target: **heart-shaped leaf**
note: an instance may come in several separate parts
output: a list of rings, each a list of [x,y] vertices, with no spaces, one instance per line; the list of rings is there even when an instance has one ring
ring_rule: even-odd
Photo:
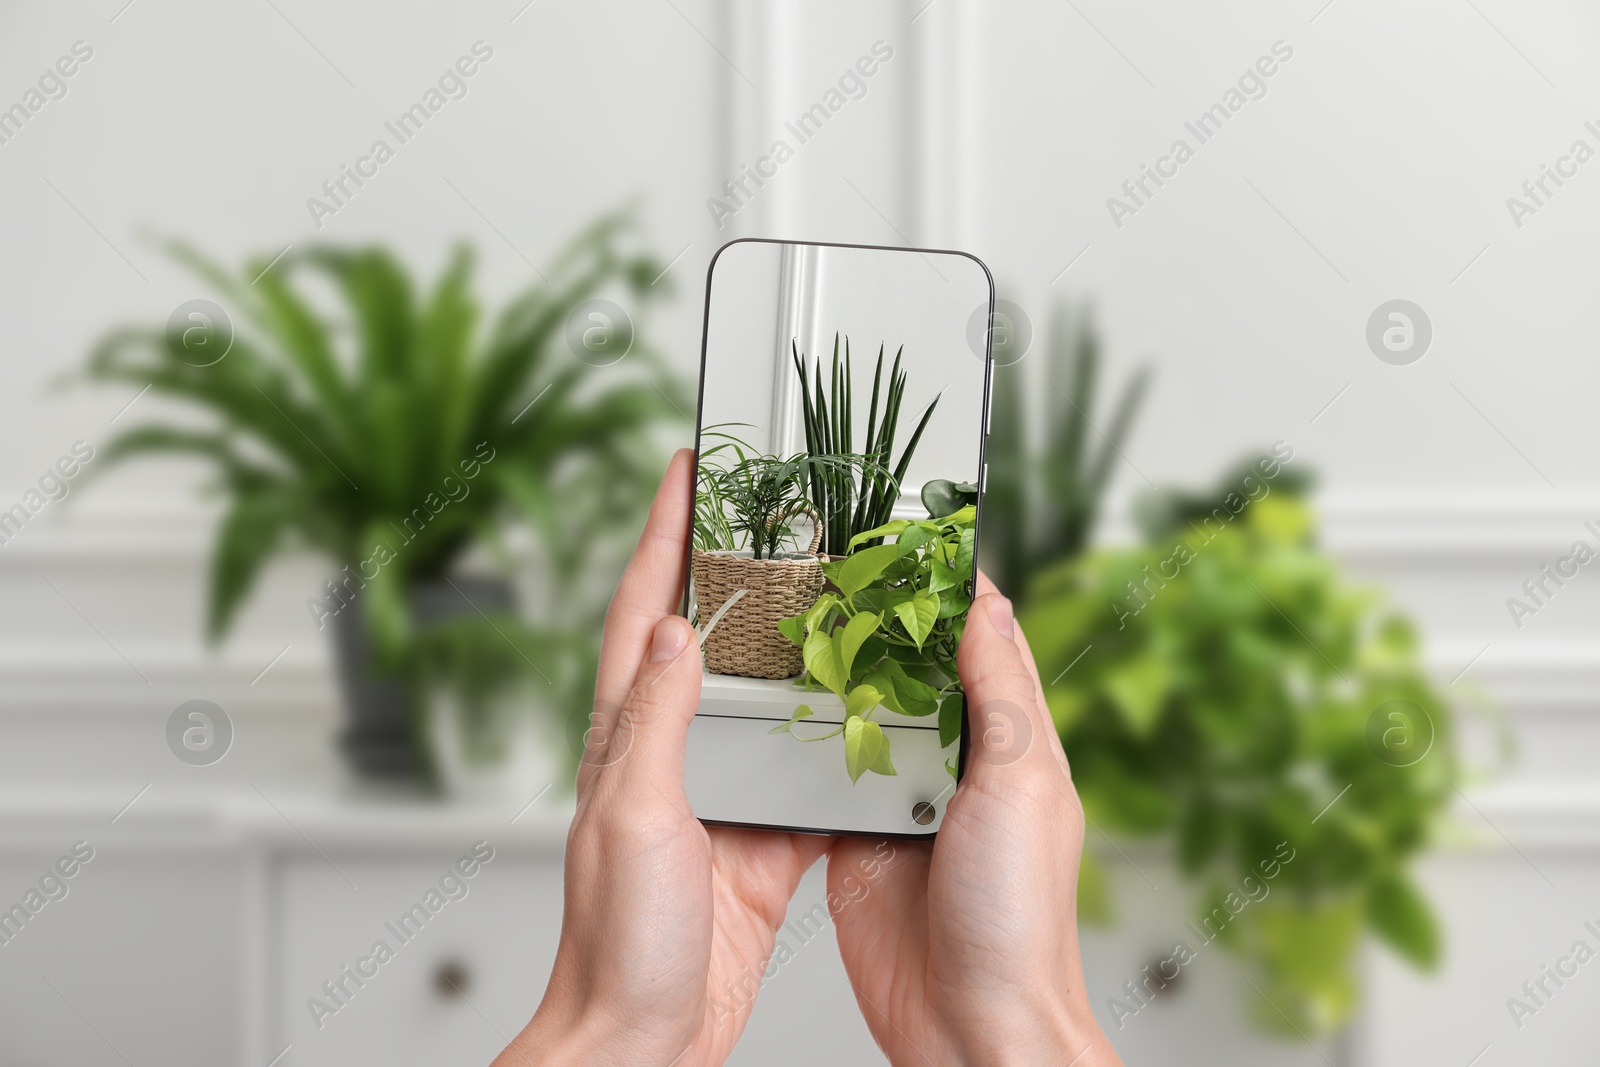
[[[803,660],[811,677],[836,694],[843,698],[847,675],[841,668],[837,658],[834,639],[819,630],[812,630],[808,636],[803,647]]]
[[[883,693],[874,686],[863,684],[852,690],[846,699],[846,716],[865,717],[882,703]]]
[[[839,663],[844,675],[850,674],[858,650],[867,637],[873,633],[881,623],[881,617],[876,614],[861,612],[852,617],[841,631],[837,631]]]
[[[856,716],[847,718],[844,731],[847,768],[853,783],[876,764],[880,752],[886,748],[886,740],[878,723]]]
[[[846,558],[835,574],[833,580],[846,597],[851,597],[877,579],[889,565],[899,558],[898,548],[891,544],[876,546],[855,552]]]
[[[897,604],[894,611],[920,650],[939,615],[939,597],[937,593],[920,590],[909,602]]]

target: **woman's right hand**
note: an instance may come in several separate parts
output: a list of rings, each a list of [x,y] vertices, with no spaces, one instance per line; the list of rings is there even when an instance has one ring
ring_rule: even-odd
[[[869,1028],[894,1067],[976,1063],[1108,1067],[1121,1062],[1095,1021],[1084,988],[1076,925],[1076,887],[1085,823],[1065,756],[1044,703],[1036,666],[1007,600],[980,574],[979,595],[971,607],[957,660],[971,719],[966,770],[933,844],[894,842],[893,859],[883,866],[878,842],[860,838],[839,839],[829,854],[830,895],[843,902],[834,916],[842,959]],[[853,878],[860,870],[882,867],[864,896]]]

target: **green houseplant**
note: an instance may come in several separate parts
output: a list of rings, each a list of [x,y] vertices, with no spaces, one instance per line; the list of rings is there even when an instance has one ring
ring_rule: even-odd
[[[113,461],[154,453],[184,453],[209,463],[226,506],[211,564],[207,633],[220,640],[268,559],[294,546],[309,546],[343,569],[306,603],[320,630],[333,622],[351,722],[343,743],[356,767],[374,773],[413,773],[420,760],[407,710],[413,695],[399,669],[419,619],[510,607],[509,589],[466,585],[455,569],[470,546],[495,543],[506,520],[520,515],[536,532],[548,582],[567,591],[600,540],[592,537],[646,500],[658,460],[649,427],[671,414],[673,385],[651,347],[636,338],[628,365],[602,369],[581,362],[561,341],[569,312],[583,299],[608,291],[641,307],[656,295],[657,260],[628,246],[635,230],[626,215],[612,215],[589,227],[565,249],[542,281],[513,296],[486,328],[481,303],[472,293],[472,254],[460,247],[437,282],[421,290],[398,259],[382,248],[304,247],[273,260],[257,256],[235,274],[181,241],[166,246],[178,261],[214,287],[238,329],[223,357],[200,367],[158,326],[114,330],[93,352],[86,371],[91,379],[149,389],[209,416],[207,427],[157,421],[122,432],[106,450]],[[594,620],[601,606],[573,598],[566,619],[575,630]],[[308,275],[330,287],[338,303],[318,302]]]
[[[1407,871],[1442,816],[1456,768],[1451,709],[1420,668],[1416,633],[1372,591],[1350,586],[1316,545],[1307,474],[1274,456],[1251,459],[1207,489],[1146,493],[1136,503],[1142,543],[1090,550],[1090,537],[1149,375],[1137,372],[1104,422],[1095,416],[1101,345],[1091,329],[1059,310],[1046,356],[1042,434],[1030,440],[1020,380],[1024,365],[998,368],[983,542],[985,566],[1013,599],[1047,680],[1046,693],[1089,820],[1109,834],[1164,846],[1200,896],[1193,918],[1211,915],[1245,874],[1273,861],[1275,895],[1242,911],[1220,940],[1244,962],[1268,1000],[1245,990],[1258,1024],[1287,1034],[1327,1032],[1345,1020],[1356,1003],[1355,951],[1368,929],[1417,966],[1431,967],[1443,951],[1438,927]],[[1078,893],[1082,915],[1107,922],[1112,913],[1107,868],[1093,848],[1086,849]],[[1294,862],[1277,863],[1279,842],[1287,842]]]
[[[1110,834],[1170,840],[1181,871],[1205,890],[1196,914],[1209,914],[1241,876],[1285,842],[1298,858],[1283,865],[1271,897],[1229,923],[1222,941],[1244,955],[1270,1005],[1259,1005],[1258,1020],[1268,1027],[1322,1033],[1344,1022],[1357,1003],[1355,952],[1365,928],[1423,969],[1435,965],[1441,950],[1437,923],[1406,871],[1449,802],[1456,771],[1449,707],[1418,664],[1418,637],[1403,616],[1382,610],[1374,591],[1349,586],[1311,541],[1312,517],[1303,499],[1281,488],[1247,505],[1233,522],[1150,528],[1147,546],[1095,551],[1045,570],[1033,585],[1022,621],[1041,663],[1077,663],[1045,689],[1088,818]],[[1088,855],[1083,897],[1104,913],[1103,874]]]
[[[883,377],[885,346],[880,346],[868,405],[862,454],[871,462],[857,467],[833,466],[811,479],[811,501],[825,523],[822,550],[827,555],[844,555],[856,534],[888,522],[912,457],[939,401],[937,396],[928,404],[897,461],[893,452],[908,375],[901,367],[902,348],[896,353],[887,381]],[[824,388],[821,359],[810,365],[792,343],[792,357],[801,387],[803,421],[807,450],[814,457],[854,454],[855,409],[849,340],[845,337],[843,361],[836,333],[828,388]]]
[[[702,646],[707,670],[713,673],[768,678],[788,678],[801,671],[802,658],[777,629],[780,620],[809,607],[821,593],[825,577],[817,551],[825,520],[807,501],[807,489],[817,479],[872,464],[866,456],[798,454],[786,458],[761,454],[722,427],[710,427],[702,439],[718,441],[701,452],[698,468],[691,570],[696,614],[703,628]],[[790,522],[803,514],[815,525],[810,546],[797,552],[781,552],[780,547],[795,536]]]
[[[938,715],[941,747],[948,747],[960,737],[964,696],[954,662],[971,597],[976,509],[970,505],[951,515],[925,520],[895,520],[854,536],[847,556],[822,567],[834,591],[824,592],[808,610],[781,622],[780,629],[802,651],[806,670],[800,684],[834,693],[845,705],[844,721],[834,729],[810,736],[795,732],[795,725],[814,714],[809,704],[799,704],[789,722],[773,729],[812,743],[842,735],[846,768],[853,782],[866,772],[894,775],[889,739],[872,715],[880,706],[910,717]],[[954,762],[946,765],[953,777]]]

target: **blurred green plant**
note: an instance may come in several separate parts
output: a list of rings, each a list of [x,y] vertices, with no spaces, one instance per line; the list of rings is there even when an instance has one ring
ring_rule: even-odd
[[[226,502],[210,566],[206,633],[212,642],[222,639],[266,564],[279,553],[309,546],[345,569],[330,588],[331,613],[353,594],[380,673],[406,684],[413,726],[418,720],[413,589],[448,578],[467,550],[481,544],[508,573],[515,565],[535,567],[541,594],[560,608],[560,627],[542,636],[568,663],[542,662],[561,684],[552,695],[579,730],[586,723],[599,626],[611,584],[583,579],[623,550],[606,531],[634,529],[659,475],[662,458],[652,430],[689,406],[659,353],[635,329],[626,366],[601,368],[582,361],[566,341],[567,318],[582,301],[607,294],[628,302],[636,316],[667,291],[660,260],[637,248],[637,226],[627,211],[601,217],[563,248],[542,280],[511,295],[491,320],[473,288],[474,254],[460,245],[437,280],[425,286],[386,248],[311,245],[274,258],[255,256],[235,273],[181,240],[164,244],[176,261],[214,288],[232,323],[231,344],[222,358],[199,366],[170,327],[132,326],[114,330],[92,350],[85,376],[92,381],[127,384],[179,402],[191,411],[124,431],[106,449],[108,464],[154,454],[187,455],[207,462],[214,476],[207,488]],[[519,520],[531,531],[537,550],[515,564],[502,534]]]
[[[1041,565],[1077,555],[1085,549],[1113,473],[1149,383],[1149,368],[1141,366],[1121,391],[1104,428],[1095,420],[1097,390],[1102,360],[1101,343],[1086,315],[1074,320],[1063,303],[1055,311],[1044,361],[1038,440],[1031,440],[1023,377],[1029,363],[995,367],[989,437],[985,453],[989,469],[985,488],[981,565],[1000,590],[1020,601],[1026,596],[1029,581]]]
[[[483,308],[471,290],[473,253],[461,246],[431,290],[421,293],[404,266],[387,249],[317,246],[292,251],[276,262],[256,256],[236,275],[184,242],[166,244],[172,257],[216,288],[240,328],[224,358],[210,366],[192,366],[159,326],[120,328],[97,345],[87,367],[89,378],[150,388],[212,416],[209,429],[162,422],[125,430],[106,449],[110,462],[153,453],[184,453],[210,462],[216,475],[213,486],[228,502],[212,558],[207,633],[214,640],[223,636],[267,560],[298,542],[353,568],[420,514],[426,521],[361,590],[366,618],[383,648],[401,648],[410,627],[404,592],[409,582],[444,575],[472,543],[495,540],[505,518],[520,512],[539,534],[551,581],[569,585],[598,541],[593,534],[634,513],[658,474],[659,454],[646,431],[671,413],[674,384],[654,350],[636,338],[630,370],[600,370],[575,359],[562,345],[566,317],[575,305],[610,286],[622,286],[640,306],[657,297],[658,260],[620,247],[632,221],[619,213],[599,220],[571,242],[542,281],[513,296],[485,334],[479,331]],[[483,446],[496,458],[464,497],[435,510],[447,479],[457,479]],[[343,298],[341,311],[323,311],[300,282],[309,271]]]
[[[1147,546],[1097,550],[1047,569],[1034,581],[1022,621],[1040,663],[1074,663],[1045,689],[1088,819],[1110,834],[1172,840],[1180,870],[1204,888],[1198,915],[1222,904],[1229,887],[1286,841],[1298,856],[1278,877],[1270,898],[1243,911],[1220,939],[1248,959],[1266,996],[1304,1032],[1326,1032],[1346,1020],[1359,999],[1354,957],[1363,929],[1369,929],[1417,967],[1435,967],[1442,949],[1437,922],[1406,871],[1447,806],[1457,770],[1449,707],[1420,666],[1417,634],[1405,617],[1383,610],[1376,591],[1348,586],[1312,542],[1313,519],[1308,504],[1286,482],[1250,503],[1229,524],[1159,523],[1145,528]],[[1106,917],[1110,908],[1102,869],[1087,853],[1081,891],[1085,915]],[[1292,1033],[1275,1008],[1264,1007],[1257,1022]]]
[[[941,747],[947,747],[960,737],[964,696],[956,666],[956,655],[971,598],[976,507],[968,506],[946,516],[924,520],[896,520],[854,535],[845,558],[822,565],[831,586],[809,610],[778,624],[785,636],[803,649],[806,671],[797,684],[834,693],[845,703],[845,718],[837,728],[811,737],[794,733],[795,724],[814,715],[810,705],[799,704],[789,721],[773,729],[812,743],[843,734],[846,768],[853,782],[867,772],[894,776],[889,737],[872,717],[879,705],[914,718],[938,713]]]
[[[1350,586],[1315,545],[1309,474],[1263,456],[1226,473],[1213,489],[1151,491],[1134,504],[1143,544],[1090,550],[1089,538],[1150,376],[1141,368],[1122,391],[1108,421],[1096,423],[1093,404],[1102,346],[1086,318],[1073,323],[1063,307],[1056,311],[1046,366],[1044,422],[1038,441],[1029,436],[1019,367],[997,368],[981,551],[984,567],[1018,603],[1019,617],[1049,683],[1044,689],[1089,820],[1110,835],[1170,844],[1181,872],[1199,889],[1196,922],[1285,841],[1296,857],[1282,866],[1268,898],[1244,908],[1218,939],[1241,957],[1277,1010],[1251,995],[1255,1022],[1272,1031],[1326,1032],[1347,1019],[1359,996],[1354,957],[1367,929],[1419,968],[1433,968],[1443,952],[1439,926],[1407,871],[1444,815],[1458,767],[1453,741],[1453,711],[1421,668],[1418,635],[1405,617],[1384,609],[1377,591]],[[1079,889],[1080,914],[1093,922],[1113,918],[1108,873],[1093,850],[1085,850]]]
[[[867,415],[864,456],[871,462],[856,468],[834,466],[812,480],[810,491],[812,503],[824,520],[823,554],[839,556],[848,552],[851,541],[862,531],[888,523],[913,454],[940,400],[937,396],[930,402],[891,471],[890,466],[908,374],[901,369],[902,346],[893,361],[887,383],[883,381],[885,346],[880,345]],[[830,388],[825,391],[821,358],[810,364],[814,379],[807,378],[808,361],[792,343],[792,358],[802,389],[803,421],[807,449],[814,457],[853,455],[853,378],[848,337],[844,341],[844,356],[841,362],[838,333],[833,348]],[[880,419],[880,392],[883,405]]]

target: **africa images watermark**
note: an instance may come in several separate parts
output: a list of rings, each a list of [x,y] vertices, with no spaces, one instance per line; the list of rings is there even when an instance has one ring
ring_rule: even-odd
[[[36,85],[25,89],[18,102],[0,110],[0,145],[8,144],[22,131],[23,127],[49,103],[63,99],[69,94],[68,80],[73,77],[94,55],[94,48],[82,39],[71,44],[70,54],[62,55],[38,77]]]
[[[1535,615],[1551,601],[1568,582],[1580,575],[1580,569],[1596,557],[1597,549],[1585,540],[1581,539],[1573,542],[1566,554],[1551,562],[1542,563],[1538,575],[1523,582],[1520,589],[1525,599],[1514,596],[1508,597],[1505,603],[1517,630],[1523,629],[1527,617]],[[1584,527],[1600,545],[1600,529],[1594,521],[1586,521]]]
[[[63,455],[37,479],[37,488],[30,487],[22,493],[20,502],[0,511],[0,545],[7,545],[19,534],[24,526],[49,503],[64,499],[70,491],[70,480],[80,472],[81,468],[95,457],[95,449],[83,439],[71,444],[70,455]]]
[[[322,183],[321,189],[325,199],[314,196],[307,198],[306,205],[315,227],[321,230],[325,217],[336,215],[368,181],[376,177],[381,166],[394,158],[399,148],[410,142],[448,102],[465,98],[469,91],[468,81],[494,56],[494,48],[481,39],[471,45],[469,54],[463,54],[438,77],[436,85],[429,88],[394,120],[383,124],[396,141],[393,146],[384,137],[374,141],[366,154],[357,158],[353,165],[341,164],[338,175]]]
[[[386,933],[393,936],[394,943],[387,937],[381,937],[373,943],[368,953],[341,967],[334,977],[324,981],[321,987],[323,998],[313,996],[306,999],[306,1006],[318,1031],[324,1028],[327,1018],[337,1014],[350,1004],[356,993],[379,974],[381,968],[395,958],[399,950],[416,939],[427,925],[450,903],[465,899],[470,891],[469,881],[495,858],[495,849],[486,841],[480,840],[441,873],[435,886],[430,886],[419,900],[394,920],[383,923]]]
[[[1538,175],[1523,182],[1521,188],[1522,198],[1514,195],[1506,198],[1506,206],[1515,228],[1520,230],[1528,217],[1535,215],[1565,186],[1566,181],[1576,177],[1580,167],[1596,156],[1596,150],[1586,139],[1578,138],[1572,143],[1567,153],[1557,158],[1554,164],[1541,163]],[[1600,127],[1593,119],[1584,122],[1584,129],[1600,143]]]
[[[1119,622],[1119,630],[1126,628],[1127,620],[1140,614],[1169,583],[1178,578],[1183,567],[1197,558],[1198,552],[1209,544],[1251,504],[1266,498],[1271,492],[1270,483],[1294,457],[1294,448],[1284,440],[1274,442],[1271,456],[1261,458],[1255,468],[1262,475],[1246,474],[1237,490],[1230,490],[1212,513],[1197,525],[1191,520],[1189,525],[1196,537],[1177,541],[1168,557],[1152,567],[1147,564],[1143,570],[1143,579],[1137,583],[1131,578],[1125,584],[1129,600],[1138,607],[1132,607],[1116,602],[1110,604]]]
[[[829,892],[826,903],[818,903],[797,919],[786,922],[777,935],[773,952],[755,973],[745,966],[737,981],[724,981],[725,1001],[713,1001],[712,1006],[718,1028],[751,1006],[760,990],[778,974],[782,967],[797,956],[797,949],[804,947],[826,931],[843,909],[864,899],[870,894],[874,883],[895,859],[897,851],[885,840],[876,846],[874,855],[858,865],[857,871],[847,875],[841,881],[843,893]],[[790,947],[785,935],[797,941],[797,947]]]
[[[37,879],[37,887],[29,887],[20,902],[0,912],[0,946],[9,945],[21,932],[50,903],[64,900],[70,891],[69,880],[75,877],[95,856],[94,848],[87,842],[80,840],[72,845],[69,853],[61,856]]]
[[[1154,964],[1145,965],[1141,976],[1126,980],[1122,987],[1127,996],[1127,1001],[1114,996],[1108,998],[1107,1005],[1119,1030],[1125,1028],[1127,1020],[1142,1011],[1177,979],[1182,968],[1197,959],[1199,951],[1221,936],[1226,928],[1252,903],[1264,901],[1271,892],[1270,884],[1297,855],[1296,850],[1285,841],[1277,844],[1273,856],[1258,862],[1259,879],[1254,872],[1244,875],[1238,888],[1230,891],[1202,920],[1199,928],[1190,920],[1184,924],[1199,944],[1193,948],[1183,939],[1176,940],[1170,955]]]
[[[1578,939],[1567,952],[1555,960],[1553,965],[1541,963],[1539,976],[1523,982],[1520,991],[1523,997],[1507,997],[1506,1005],[1513,1023],[1519,1031],[1526,1025],[1526,1018],[1538,1014],[1569,981],[1578,977],[1581,968],[1596,957],[1596,949],[1585,939]],[[1584,921],[1584,930],[1600,944],[1600,930],[1593,921]]]
[[[476,446],[473,458],[459,461],[460,477],[452,473],[443,478],[440,492],[429,492],[421,503],[397,525],[391,519],[389,524],[402,539],[398,543],[399,549],[415,540],[429,524],[453,502],[460,502],[470,494],[471,488],[467,483],[478,476],[484,467],[496,457],[497,451],[485,441]],[[306,606],[320,630],[324,629],[328,618],[337,615],[354,600],[360,590],[399,555],[395,542],[385,539],[374,542],[369,555],[356,563],[344,565],[342,581],[328,580],[324,583],[325,596],[320,600],[315,597],[306,598]]]
[[[706,205],[719,230],[746,206],[766,181],[776,176],[779,167],[795,157],[797,148],[812,139],[832,117],[840,112],[849,101],[863,99],[868,93],[868,82],[895,54],[893,47],[882,39],[871,44],[870,55],[863,55],[837,79],[837,87],[828,88],[820,100],[783,127],[796,139],[793,145],[784,137],[776,139],[765,154],[757,158],[753,166],[740,162],[737,174],[722,184],[722,196],[707,198]]]
[[[1142,163],[1139,175],[1123,182],[1121,189],[1126,199],[1115,196],[1107,198],[1106,205],[1113,223],[1120,231],[1126,217],[1136,215],[1169,180],[1177,176],[1181,167],[1197,155],[1198,147],[1206,144],[1220,132],[1225,124],[1251,101],[1263,99],[1269,92],[1267,79],[1272,77],[1294,56],[1294,49],[1282,39],[1271,44],[1270,54],[1261,56],[1238,77],[1236,85],[1228,88],[1221,98],[1184,127],[1195,140],[1195,146],[1182,136],[1173,142],[1167,154],[1157,158],[1154,167]]]

